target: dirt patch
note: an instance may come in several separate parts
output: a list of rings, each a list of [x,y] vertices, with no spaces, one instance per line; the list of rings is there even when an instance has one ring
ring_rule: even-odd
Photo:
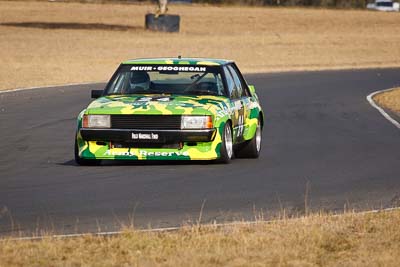
[[[393,89],[395,90],[388,91],[375,95],[373,99],[379,105],[386,109],[388,109],[394,113],[400,118],[400,87],[398,88]]]
[[[400,16],[396,13],[385,13],[356,10],[337,10],[290,8],[236,7],[221,7],[202,5],[170,5],[170,14],[181,14],[181,33],[175,34],[150,32],[144,30],[144,15],[155,10],[154,5],[91,4],[48,2],[26,2],[0,1],[0,56],[2,63],[0,69],[0,89],[81,82],[104,81],[108,79],[121,61],[131,58],[146,57],[170,57],[180,55],[190,57],[213,57],[234,59],[244,72],[265,72],[289,70],[308,70],[377,67],[400,66]]]

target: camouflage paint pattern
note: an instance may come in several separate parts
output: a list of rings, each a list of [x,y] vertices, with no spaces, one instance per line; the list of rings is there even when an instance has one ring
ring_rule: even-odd
[[[199,96],[179,95],[150,95],[138,94],[136,95],[116,95],[104,96],[95,100],[84,110],[78,115],[77,122],[77,144],[80,157],[86,159],[110,159],[133,160],[211,160],[220,158],[220,150],[222,143],[222,134],[226,123],[229,122],[237,121],[239,115],[237,109],[237,103],[224,96],[219,96],[203,95]],[[79,131],[82,126],[82,119],[84,114],[87,115],[99,114],[150,115],[208,115],[212,116],[214,128],[217,130],[213,141],[209,142],[197,142],[197,146],[189,146],[186,142],[181,149],[169,148],[120,148],[110,147],[110,142],[105,142],[105,145],[99,145],[94,141],[84,141]],[[241,141],[250,140],[254,138],[260,115],[262,110],[258,102],[256,94],[246,99],[243,104],[246,108],[242,128],[238,127],[233,127],[233,139],[234,143]],[[230,61],[221,60],[191,59],[140,59],[123,62],[123,64],[133,65],[136,64],[211,65],[222,65]],[[241,138],[237,138],[240,132]]]

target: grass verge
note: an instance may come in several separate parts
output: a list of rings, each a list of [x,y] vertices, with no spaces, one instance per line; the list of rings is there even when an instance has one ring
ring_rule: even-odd
[[[181,15],[181,31],[178,35],[144,31],[144,14],[154,11],[155,6],[146,4],[125,5],[121,4],[89,4],[60,2],[0,1],[0,57],[2,61],[0,68],[0,89],[107,80],[120,62],[128,58],[166,56],[192,56],[226,58],[234,59],[244,72],[260,72],[378,67],[400,66],[400,32],[398,28],[400,17],[397,13],[374,12],[359,10],[337,10],[305,8],[278,8],[193,5],[170,5],[170,13]]]
[[[398,88],[394,88],[394,90],[383,92],[378,94],[373,97],[373,100],[379,105],[386,109],[388,109],[399,116],[400,116],[400,87]]]
[[[319,214],[293,219],[285,219],[268,223],[258,223],[254,225],[242,224],[224,227],[206,226],[185,227],[175,232],[142,232],[127,230],[119,236],[107,237],[98,237],[89,235],[70,239],[45,238],[39,241],[16,241],[5,239],[0,241],[0,266],[167,266],[398,266],[400,251],[400,210],[394,210],[389,212],[384,212],[364,214],[350,213],[338,216]]]

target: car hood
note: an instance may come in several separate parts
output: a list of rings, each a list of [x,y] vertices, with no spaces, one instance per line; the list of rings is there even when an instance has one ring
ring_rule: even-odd
[[[131,114],[166,115],[173,114],[177,115],[188,114],[197,115],[212,114],[217,110],[226,108],[227,102],[227,98],[222,96],[193,96],[171,95],[131,95],[127,96],[115,95],[110,96],[105,96],[95,100],[89,105],[85,114]]]

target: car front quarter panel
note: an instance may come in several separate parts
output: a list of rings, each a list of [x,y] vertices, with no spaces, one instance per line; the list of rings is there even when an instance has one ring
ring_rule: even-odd
[[[262,111],[260,106],[258,102],[254,101],[253,103],[252,101],[249,107],[249,116],[246,117],[245,123],[245,127],[243,135],[243,139],[246,140],[251,140],[255,135],[258,123],[258,120],[262,120],[262,118],[260,118],[260,114],[262,114]],[[263,121],[261,121],[261,124],[263,124]]]

